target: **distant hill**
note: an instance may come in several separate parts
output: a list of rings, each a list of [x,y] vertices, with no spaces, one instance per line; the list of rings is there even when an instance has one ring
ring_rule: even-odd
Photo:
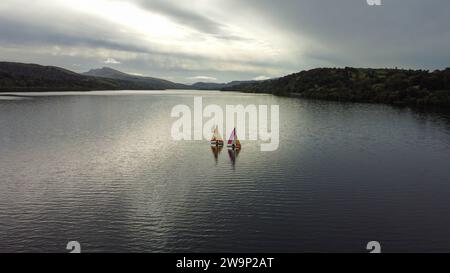
[[[110,77],[89,76],[76,73],[62,68],[51,66],[43,66],[35,64],[28,64],[8,62],[0,62],[0,91],[5,92],[9,92],[14,91],[18,92],[39,91],[80,91],[103,90],[157,90],[173,88],[180,88],[185,86],[158,79],[147,78],[137,79],[130,75],[114,70],[97,70],[98,73],[107,71],[121,76],[114,78],[110,73]]]
[[[196,83],[192,85],[191,84],[191,88],[199,90],[219,90],[227,88],[231,88],[238,85],[251,83],[255,83],[258,81],[231,81],[233,82],[225,83],[218,83],[200,82]]]
[[[82,74],[86,76],[91,76],[101,78],[113,79],[126,81],[131,82],[138,86],[142,86],[143,88],[150,87],[153,89],[188,89],[189,86],[181,84],[175,83],[165,80],[156,78],[148,77],[137,76],[128,74],[112,69],[113,68],[103,67],[105,68],[91,70],[88,72]]]
[[[44,66],[36,64],[29,64],[9,62],[0,62],[0,92],[22,92],[45,91],[80,91],[103,90],[155,90],[178,89],[217,90],[224,88],[231,88],[240,84],[255,83],[255,81],[235,81],[228,83],[198,83],[191,85],[185,85],[157,78],[132,75],[110,68],[106,67],[98,69],[93,69],[83,74],[79,74],[62,68],[51,66]]]
[[[283,96],[296,96],[306,98],[340,101],[363,102],[414,105],[443,105],[450,106],[450,68],[440,71],[431,72],[422,70],[342,68],[320,68],[289,75],[281,78],[254,83],[246,83],[221,89],[246,92],[267,93]]]
[[[65,91],[78,90],[82,91],[87,90],[99,90],[116,89],[120,88],[121,84],[117,82],[83,76],[71,71],[56,67],[50,66],[44,66],[33,64],[28,64],[5,62],[0,62],[0,91]]]

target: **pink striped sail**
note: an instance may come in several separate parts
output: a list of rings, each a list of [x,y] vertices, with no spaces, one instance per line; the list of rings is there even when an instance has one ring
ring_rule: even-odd
[[[231,145],[235,144],[236,136],[236,130],[235,128],[232,132],[228,141],[228,146],[233,146]]]
[[[228,145],[227,146],[234,149],[241,149],[241,144],[237,137],[236,128],[232,131],[232,132],[230,137],[228,141]]]

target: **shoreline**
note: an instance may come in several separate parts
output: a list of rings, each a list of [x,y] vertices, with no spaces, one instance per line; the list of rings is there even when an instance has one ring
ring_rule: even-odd
[[[12,91],[4,92],[0,91],[0,98],[7,98],[7,97],[19,99],[21,98],[30,99],[38,97],[52,96],[56,95],[63,96],[94,95],[102,95],[105,93],[109,92],[113,95],[134,95],[157,94],[163,94],[169,91],[188,91],[209,92],[232,93],[236,93],[254,95],[270,95],[283,98],[302,99],[302,100],[322,102],[329,102],[351,104],[360,104],[383,105],[398,108],[409,108],[414,110],[430,112],[450,113],[450,105],[419,104],[395,103],[367,101],[358,101],[342,99],[337,100],[333,99],[317,98],[305,96],[301,93],[297,93],[293,92],[289,94],[276,94],[261,92],[249,92],[242,90],[208,90],[186,89],[183,90],[179,89],[169,89],[165,90],[92,90],[86,91],[82,90],[74,91],[76,90],[68,91],[34,91],[16,92]]]

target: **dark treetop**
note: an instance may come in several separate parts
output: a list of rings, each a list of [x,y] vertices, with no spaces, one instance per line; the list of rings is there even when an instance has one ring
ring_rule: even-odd
[[[383,69],[331,68],[321,68],[301,72],[276,79],[255,83],[249,83],[222,89],[236,91],[260,93],[267,93],[284,96],[298,96],[306,98],[341,101],[364,102],[417,105],[441,105],[450,106],[450,67],[442,71],[438,70],[432,72],[421,70]]]

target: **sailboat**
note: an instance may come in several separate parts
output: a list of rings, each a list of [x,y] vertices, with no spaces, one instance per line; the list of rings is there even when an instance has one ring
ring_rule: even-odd
[[[236,131],[236,127],[232,132],[230,138],[229,138],[227,147],[233,149],[241,149],[241,144],[237,136]]]
[[[224,141],[221,135],[220,135],[218,126],[217,125],[213,131],[213,136],[211,140],[211,145],[214,146],[222,146],[224,145]]]

